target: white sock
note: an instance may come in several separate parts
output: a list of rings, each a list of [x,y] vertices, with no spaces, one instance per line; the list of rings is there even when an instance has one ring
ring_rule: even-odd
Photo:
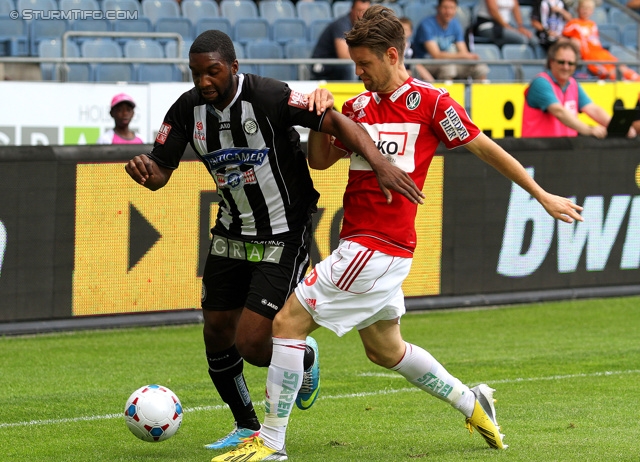
[[[295,400],[303,379],[303,362],[306,345],[304,340],[273,338],[273,350],[271,362],[268,371],[266,390],[265,411],[265,418],[259,435],[264,441],[266,446],[277,450],[284,449],[287,423],[292,410],[295,405]]]
[[[412,384],[425,391],[431,395],[449,403],[467,417],[471,417],[475,404],[475,396],[471,390],[458,379],[453,376],[429,353],[418,346],[405,342],[406,346],[405,354],[401,361],[391,369],[396,371],[406,378]]]

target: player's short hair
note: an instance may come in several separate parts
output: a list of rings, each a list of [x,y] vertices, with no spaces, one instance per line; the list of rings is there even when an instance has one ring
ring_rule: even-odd
[[[346,43],[350,48],[359,47],[365,47],[371,50],[377,57],[381,58],[391,46],[396,48],[400,59],[403,59],[405,46],[404,28],[402,24],[395,14],[391,9],[381,5],[373,5],[366,10],[362,18],[358,20],[350,31],[345,34]]]
[[[566,49],[571,49],[575,55],[576,65],[579,61],[580,56],[580,50],[577,44],[570,40],[566,39],[561,39],[556,42],[548,49],[547,53],[547,57],[546,68],[550,69],[551,60],[552,62],[556,57],[559,50]]]
[[[232,64],[237,59],[234,46],[230,37],[222,31],[216,30],[207,30],[199,35],[192,44],[188,53],[219,53],[222,60],[228,64]]]

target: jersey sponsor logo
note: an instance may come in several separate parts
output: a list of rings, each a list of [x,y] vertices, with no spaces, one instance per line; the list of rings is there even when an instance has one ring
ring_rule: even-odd
[[[202,121],[198,121],[195,125],[198,131],[202,131],[203,129],[203,125]]]
[[[268,156],[269,148],[255,149],[244,147],[231,147],[222,149],[208,153],[202,156],[209,168],[212,172],[224,167],[234,166],[236,167],[244,164],[254,166],[259,166],[264,163]]]
[[[313,309],[314,311],[316,310],[316,306],[317,300],[312,298],[305,298],[305,301],[309,307]]]
[[[439,123],[450,142],[457,137],[462,141],[469,137],[469,133],[460,118],[453,106],[451,106],[444,111],[446,117],[439,122]]]
[[[318,275],[315,268],[311,270],[311,271],[308,275],[304,280],[305,285],[310,286],[312,286],[317,281]]]
[[[362,109],[367,106],[370,101],[370,96],[364,95],[360,95],[354,102],[352,107],[354,112],[356,112]]]
[[[381,131],[379,134],[379,139],[376,143],[376,146],[382,155],[388,156],[389,155],[404,155],[408,136],[406,132],[387,132]]]
[[[165,143],[168,136],[170,132],[172,127],[168,124],[165,122],[163,122],[160,128],[156,137],[156,142],[163,144]]]
[[[393,93],[390,98],[391,101],[394,102],[403,94],[411,88],[412,87],[408,84],[404,84]]]
[[[219,125],[219,129],[220,131],[229,130],[231,129],[231,123],[228,121],[224,122],[220,122]]]
[[[304,109],[308,108],[308,100],[304,94],[296,91],[291,91],[288,102],[288,105],[299,108]]]
[[[407,96],[406,101],[406,107],[410,110],[415,110],[419,105],[421,101],[421,96],[419,92],[415,91],[414,91]]]
[[[363,118],[367,115],[366,114],[364,110],[361,110],[356,114],[356,118],[359,119]]]
[[[260,262],[279,263],[283,254],[284,246],[273,245],[269,244],[262,244],[229,239],[214,234],[212,241],[210,254],[233,259],[250,261],[255,263]]]
[[[246,134],[251,135],[255,134],[258,130],[258,126],[257,121],[251,118],[249,118],[244,121],[243,125],[243,129]]]

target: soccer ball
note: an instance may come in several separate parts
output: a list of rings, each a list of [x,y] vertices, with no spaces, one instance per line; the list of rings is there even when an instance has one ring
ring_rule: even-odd
[[[127,401],[124,410],[125,422],[130,431],[141,440],[149,442],[158,442],[168,439],[176,433],[181,425],[183,410],[179,399],[169,388],[158,385],[147,385],[133,392]]]

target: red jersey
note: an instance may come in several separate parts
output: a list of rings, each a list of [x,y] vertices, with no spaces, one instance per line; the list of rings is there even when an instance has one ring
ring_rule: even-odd
[[[419,188],[423,187],[428,169],[437,147],[441,141],[450,149],[467,144],[478,136],[480,131],[470,119],[465,110],[446,91],[416,79],[410,78],[392,94],[379,94],[372,92],[365,92],[347,101],[343,107],[343,113],[363,127],[371,137],[380,151],[390,162],[407,172]],[[343,200],[344,217],[340,238],[357,242],[369,248],[395,256],[412,257],[416,244],[415,219],[418,207],[400,194],[392,191],[393,201],[389,205],[379,187],[376,176],[368,162],[360,155],[352,153],[348,182]],[[338,140],[336,146],[346,149]]]

